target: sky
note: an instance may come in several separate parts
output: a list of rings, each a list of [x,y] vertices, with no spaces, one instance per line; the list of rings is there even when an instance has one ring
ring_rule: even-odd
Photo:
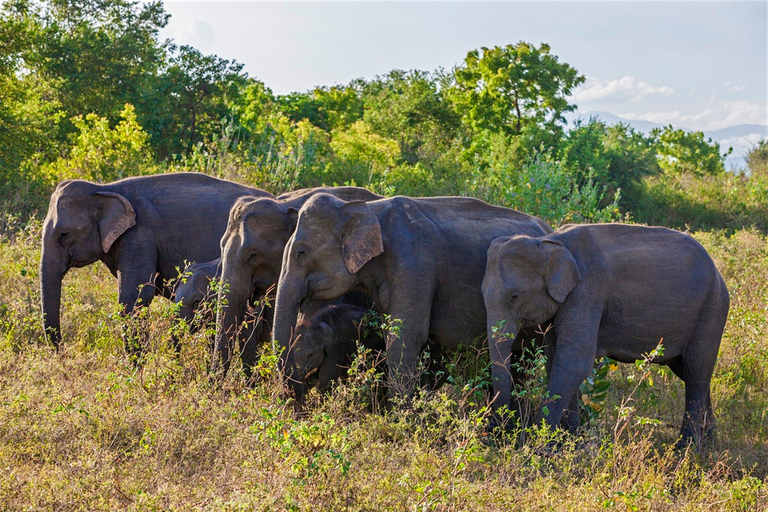
[[[448,70],[461,63],[469,50],[524,42],[548,43],[553,53],[585,75],[587,82],[576,90],[572,99],[581,113],[603,111],[631,120],[645,120],[695,130],[715,130],[741,124],[768,124],[768,1],[738,1],[724,2],[606,1],[450,2],[442,1],[408,2],[390,1],[324,2],[186,1],[164,2],[171,19],[162,36],[224,58],[239,61],[249,75],[264,82],[276,94],[310,90],[315,86],[345,84],[356,78],[370,79],[395,69]]]

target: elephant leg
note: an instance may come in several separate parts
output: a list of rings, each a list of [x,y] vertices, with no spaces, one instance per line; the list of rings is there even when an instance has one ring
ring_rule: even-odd
[[[705,440],[714,436],[714,417],[711,403],[710,384],[709,378],[704,379],[700,376],[696,378],[691,371],[686,369],[683,356],[667,363],[669,368],[685,383],[685,410],[680,432],[680,439],[677,444],[678,448],[683,448],[692,442]]]
[[[429,311],[422,315],[414,315],[411,308],[409,312],[397,306],[390,314],[390,319],[400,321],[392,326],[387,336],[386,343],[386,358],[388,367],[389,387],[393,390],[395,395],[407,396],[412,394],[420,383],[419,366],[420,354],[427,342],[429,331]]]
[[[548,394],[548,402],[542,405],[540,416],[553,428],[558,427],[565,417],[569,430],[573,427],[578,427],[578,390],[580,385],[589,374],[594,364],[596,351],[597,335],[600,315],[582,311],[574,314],[581,320],[577,323],[564,326],[556,330],[557,340],[553,355],[547,390]]]
[[[123,317],[138,317],[138,312],[143,308],[148,307],[151,303],[156,291],[156,273],[154,267],[141,270],[118,271],[119,301],[123,308]],[[146,334],[146,329],[132,325],[124,331],[124,339],[127,352],[132,359],[137,360],[142,352],[144,343],[143,339]],[[144,322],[139,320],[140,324]]]

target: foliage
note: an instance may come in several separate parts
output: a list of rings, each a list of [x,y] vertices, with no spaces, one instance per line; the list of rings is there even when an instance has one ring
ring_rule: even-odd
[[[537,160],[523,164],[522,168],[511,167],[509,160],[510,146],[502,139],[497,139],[488,156],[488,173],[475,173],[473,185],[473,194],[492,203],[514,208],[539,217],[553,225],[576,222],[605,222],[619,219],[620,213],[618,206],[619,194],[617,190],[612,200],[605,200],[605,188],[596,184],[592,173],[587,174],[584,180],[580,180],[577,174],[569,172],[561,162]]]
[[[632,207],[632,199],[637,193],[637,187],[642,177],[658,174],[661,170],[657,162],[654,141],[624,124],[610,126],[592,117],[586,124],[579,120],[562,141],[559,151],[559,159],[567,169],[581,179],[585,179],[590,173],[596,183],[606,187],[607,195],[611,196],[621,189],[623,198],[622,205]]]
[[[307,120],[314,125],[327,132],[339,129],[343,130],[362,118],[363,110],[363,103],[354,82],[348,86],[318,87],[307,93],[294,93],[277,98],[277,107],[279,111],[293,122]]]
[[[529,151],[537,150],[540,146],[553,147],[562,134],[563,114],[574,110],[576,106],[569,103],[567,98],[575,87],[584,82],[585,78],[578,74],[577,70],[565,63],[560,63],[558,57],[551,54],[549,45],[542,43],[539,47],[525,42],[516,44],[470,51],[462,64],[454,72],[456,83],[450,94],[463,123],[475,134],[484,133],[488,134],[501,132],[508,136],[522,136]]]
[[[724,173],[724,158],[732,152],[732,147],[725,154],[720,154],[719,144],[709,139],[705,140],[703,132],[687,132],[681,129],[676,129],[669,125],[662,129],[657,128],[652,131],[650,136],[654,139],[660,167],[666,174],[693,174],[698,176]]]
[[[182,45],[171,52],[169,63],[162,74],[153,80],[147,107],[143,111],[142,122],[150,133],[159,158],[163,159],[188,152],[198,143],[216,136],[220,130],[222,120],[230,115],[228,101],[239,93],[246,80],[241,74],[242,64],[212,55],[205,55],[190,46]]]
[[[6,5],[4,11],[24,20],[26,27],[26,45],[19,54],[23,68],[45,80],[53,90],[65,113],[61,134],[50,134],[63,143],[63,137],[75,128],[65,120],[94,113],[116,122],[125,103],[137,104],[145,84],[146,77],[157,71],[164,55],[164,47],[159,41],[159,31],[166,25],[168,18],[160,2],[141,3],[128,0],[17,0]]]
[[[746,158],[750,177],[760,179],[760,177],[764,177],[768,176],[768,139],[764,139],[751,148]]]
[[[151,168],[153,161],[148,146],[148,136],[137,122],[135,111],[132,105],[126,104],[121,114],[122,119],[114,128],[110,128],[108,119],[89,113],[85,118],[78,116],[71,120],[78,131],[70,155],[66,158],[61,158],[43,168],[43,172],[49,175],[49,182],[53,184],[64,179],[78,178],[101,182],[109,182],[129,176],[141,174]]]
[[[713,257],[731,292],[732,307],[713,380],[713,403],[718,422],[717,445],[712,452],[674,451],[685,393],[680,380],[669,372],[654,371],[653,386],[643,386],[645,369],[626,364],[606,375],[610,385],[601,414],[578,436],[561,436],[532,426],[525,445],[489,445],[484,430],[488,420],[487,356],[472,349],[448,358],[458,378],[438,390],[415,396],[411,407],[368,412],[355,397],[369,399],[377,378],[369,365],[324,397],[316,392],[302,411],[283,399],[274,368],[276,357],[267,345],[259,364],[264,376],[252,389],[235,373],[216,389],[208,383],[208,335],[183,333],[179,356],[168,346],[169,304],[159,298],[148,311],[149,345],[143,368],[134,367],[125,353],[116,306],[116,282],[102,264],[72,270],[64,280],[62,329],[66,340],[59,354],[44,343],[39,320],[38,270],[40,222],[4,231],[0,241],[0,467],[6,468],[0,480],[0,500],[7,509],[252,510],[270,509],[387,510],[759,510],[768,498],[768,426],[768,352],[765,345],[768,283],[754,277],[768,273],[768,239],[756,231],[694,233]],[[631,420],[615,442],[613,428],[622,421],[619,407],[634,388]],[[640,417],[658,419],[658,424],[637,422]]]
[[[389,73],[376,79],[365,85],[364,91],[365,107],[364,119],[373,131],[398,142],[401,157],[408,165],[420,162],[431,164],[450,146],[451,142],[457,135],[459,124],[458,116],[444,96],[445,92],[441,87],[442,76],[414,70],[408,72],[394,70]]]
[[[633,216],[637,222],[654,225],[663,225],[679,229],[703,230],[708,229],[725,229],[732,231],[752,226],[768,234],[768,180],[763,176],[737,176],[730,173],[724,173],[720,175],[707,176],[683,175],[663,175],[645,178],[641,184],[641,192],[633,210]]]

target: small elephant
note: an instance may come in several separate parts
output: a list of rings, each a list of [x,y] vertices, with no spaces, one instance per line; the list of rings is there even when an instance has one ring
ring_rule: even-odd
[[[510,359],[512,339],[519,328],[552,321],[554,335],[548,367],[549,379],[547,390],[553,401],[539,411],[539,416],[551,426],[557,426],[566,414],[571,428],[578,426],[577,399],[579,385],[588,375],[596,358],[607,356],[621,362],[632,362],[653,351],[661,341],[664,352],[652,362],[667,365],[685,384],[685,413],[681,429],[682,443],[701,440],[714,432],[714,420],[710,396],[710,382],[729,309],[729,296],[724,281],[704,248],[689,235],[665,228],[618,224],[569,225],[543,237],[518,236],[497,238],[489,247],[487,268],[482,288],[488,316],[487,327],[497,407],[511,404]]]
[[[307,315],[303,315],[296,325],[295,338],[299,340],[294,351],[298,374],[308,388],[318,384],[319,389],[324,390],[335,380],[346,378],[347,372],[360,344],[373,352],[378,370],[386,372],[384,353],[386,346],[384,334],[380,327],[366,327],[363,323],[367,315],[372,313],[371,309],[348,304],[331,304],[314,303]],[[426,371],[422,376],[421,385],[435,390],[445,382],[446,370],[442,363],[442,352],[432,342],[427,347],[429,354]]]
[[[199,326],[194,320],[195,312],[202,305],[216,297],[212,294],[209,288],[211,280],[220,278],[221,274],[220,258],[203,263],[197,263],[190,265],[185,273],[177,283],[174,294],[174,301],[179,305],[178,316],[186,321],[192,333],[196,332]],[[211,309],[206,311],[206,317],[202,319],[204,323],[214,320]]]
[[[284,348],[281,363],[299,399],[302,391],[290,348],[293,344],[292,334],[302,305],[314,301],[335,299],[353,290],[361,290],[370,296],[379,311],[399,322],[388,336],[386,354],[390,386],[399,394],[408,394],[418,383],[419,356],[430,338],[440,348],[451,349],[484,336],[486,314],[481,288],[489,244],[497,236],[523,234],[534,236],[545,235],[553,230],[542,220],[511,209],[493,206],[476,199],[456,197],[410,198],[401,196],[368,202],[356,201],[347,202],[326,194],[315,194],[299,210],[296,227],[285,248],[276,299],[273,339]]]
[[[224,285],[218,296],[221,306],[218,313],[215,349],[213,360],[214,367],[221,363],[224,371],[228,370],[231,358],[230,354],[237,338],[237,327],[242,324],[249,305],[259,301],[276,284],[280,274],[283,250],[296,224],[298,209],[312,196],[319,193],[327,193],[343,199],[375,200],[382,197],[362,188],[346,186],[302,189],[284,194],[275,199],[267,198],[243,198],[235,203],[230,212],[226,231],[221,239],[221,278]],[[256,355],[256,344],[241,343],[241,357],[247,373]],[[268,307],[263,310],[263,316],[271,322],[272,308]],[[266,325],[265,334],[269,332]]]
[[[67,180],[58,184],[51,197],[42,232],[42,252],[40,265],[42,310],[46,335],[58,347],[61,339],[60,326],[60,308],[62,280],[71,267],[82,267],[101,260],[118,280],[118,298],[124,314],[129,314],[138,306],[148,306],[157,292],[171,299],[174,290],[166,283],[178,276],[178,268],[183,268],[186,261],[201,262],[210,261],[220,255],[219,241],[226,228],[229,209],[240,196],[274,197],[266,191],[196,173],[171,173],[159,175],[133,177],[106,184],[99,184],[81,180]]]
[[[315,377],[318,387],[322,390],[335,380],[346,377],[348,368],[357,350],[358,342],[366,348],[376,351],[384,350],[385,342],[379,329],[365,329],[361,324],[370,310],[355,306],[342,304],[338,305],[323,306],[317,311],[311,312],[296,325],[295,336],[302,341],[297,346],[295,354],[298,372],[304,382],[311,387],[314,383],[311,376]]]

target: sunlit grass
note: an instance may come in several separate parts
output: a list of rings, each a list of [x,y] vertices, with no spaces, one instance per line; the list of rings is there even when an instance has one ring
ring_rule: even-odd
[[[533,429],[524,444],[489,442],[484,434],[487,395],[473,375],[466,375],[466,352],[456,366],[454,383],[415,398],[409,406],[369,413],[374,372],[360,372],[326,397],[313,393],[302,411],[282,399],[268,347],[256,386],[248,387],[240,375],[229,377],[222,386],[212,385],[208,373],[208,342],[204,334],[185,335],[178,359],[169,346],[170,304],[161,298],[152,305],[146,322],[149,338],[145,365],[135,369],[124,351],[116,298],[116,281],[101,264],[71,271],[64,280],[62,327],[65,345],[59,354],[42,341],[36,266],[39,257],[39,227],[32,226],[0,240],[0,510],[667,510],[762,510],[768,502],[768,319],[768,240],[755,231],[693,233],[711,253],[731,290],[732,306],[713,382],[713,396],[718,432],[713,450],[676,452],[673,448],[682,417],[683,385],[672,373],[657,368],[633,396],[636,418],[658,419],[660,423],[631,421],[616,443],[612,438],[620,404],[637,385],[639,374],[633,365],[622,365],[608,374],[611,385],[603,414],[578,437]]]

